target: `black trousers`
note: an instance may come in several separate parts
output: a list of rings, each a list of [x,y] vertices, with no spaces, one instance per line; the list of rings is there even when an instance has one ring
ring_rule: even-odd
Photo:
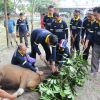
[[[46,55],[46,59],[47,61],[51,60],[51,53],[49,45],[45,43],[43,43],[41,44],[44,50]],[[34,47],[35,44],[32,44],[31,42],[31,52],[30,56],[34,58],[36,58],[36,51]],[[42,53],[42,52],[41,51],[41,53]]]
[[[80,52],[80,45],[79,47],[80,39],[79,38],[75,39],[74,43],[72,40],[72,37],[71,39],[71,51],[75,49],[76,49],[78,56]]]
[[[86,60],[88,59],[90,47],[92,46],[93,48],[93,42],[91,41],[89,41],[88,46],[84,51],[83,54],[83,59]]]
[[[27,32],[25,33],[19,32],[20,42],[21,43],[23,43],[23,37],[24,37],[26,48],[28,45],[28,41]]]

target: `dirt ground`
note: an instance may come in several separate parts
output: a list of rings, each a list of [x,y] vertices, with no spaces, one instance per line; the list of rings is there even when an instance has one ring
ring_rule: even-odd
[[[88,78],[84,85],[84,87],[78,87],[76,88],[78,96],[77,96],[75,100],[100,100],[100,74],[99,72],[95,78],[89,76],[89,80]],[[11,48],[0,51],[0,65],[5,64],[9,64],[11,61],[12,56],[16,48],[17,47],[11,47]],[[23,95],[16,99],[17,100],[39,100],[39,94],[35,92],[27,92],[23,94]],[[40,66],[38,67],[42,66],[40,65],[44,66],[46,65],[42,62],[41,62],[39,57],[37,57],[37,61],[36,66]],[[27,50],[30,51],[30,48]]]

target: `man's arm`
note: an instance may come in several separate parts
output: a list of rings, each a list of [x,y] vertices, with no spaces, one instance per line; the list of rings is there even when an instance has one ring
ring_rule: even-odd
[[[31,65],[33,64],[31,64],[24,59],[25,58],[20,55],[17,55],[16,60],[19,60],[17,61],[21,64],[19,65],[26,67],[24,68],[28,68],[35,72],[36,72],[36,69]]]
[[[86,40],[86,42],[84,46],[85,50],[87,48],[89,41],[94,41],[95,29],[95,27],[93,23],[91,26],[91,30],[90,30]]]
[[[86,28],[85,21],[82,23],[81,34],[81,39],[84,39],[84,36]]]
[[[68,39],[68,27],[66,22],[64,21],[63,21],[65,33],[65,39]]]
[[[29,31],[29,27],[28,22],[26,19],[27,30]]]
[[[15,21],[13,19],[13,24],[15,27]]]
[[[46,17],[45,15],[43,20],[44,24],[44,27],[46,27]]]

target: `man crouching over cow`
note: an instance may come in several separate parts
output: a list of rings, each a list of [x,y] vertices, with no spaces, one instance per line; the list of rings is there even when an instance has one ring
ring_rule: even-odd
[[[19,46],[18,44],[18,47],[16,51],[15,51],[11,62],[12,64],[20,66],[24,68],[27,68],[39,74],[39,75],[43,75],[43,72],[38,70],[38,68],[34,65],[36,60],[35,59],[30,57],[26,52],[27,49],[25,45],[24,44],[20,44]]]

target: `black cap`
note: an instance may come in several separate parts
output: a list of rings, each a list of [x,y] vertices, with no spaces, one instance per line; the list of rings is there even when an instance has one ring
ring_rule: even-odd
[[[80,10],[74,10],[75,13],[80,13]]]
[[[25,14],[23,13],[18,14],[21,16],[22,16]]]
[[[48,10],[50,8],[54,8],[54,6],[53,5],[49,5]]]
[[[59,17],[60,16],[59,13],[55,13],[54,12],[53,17]]]

